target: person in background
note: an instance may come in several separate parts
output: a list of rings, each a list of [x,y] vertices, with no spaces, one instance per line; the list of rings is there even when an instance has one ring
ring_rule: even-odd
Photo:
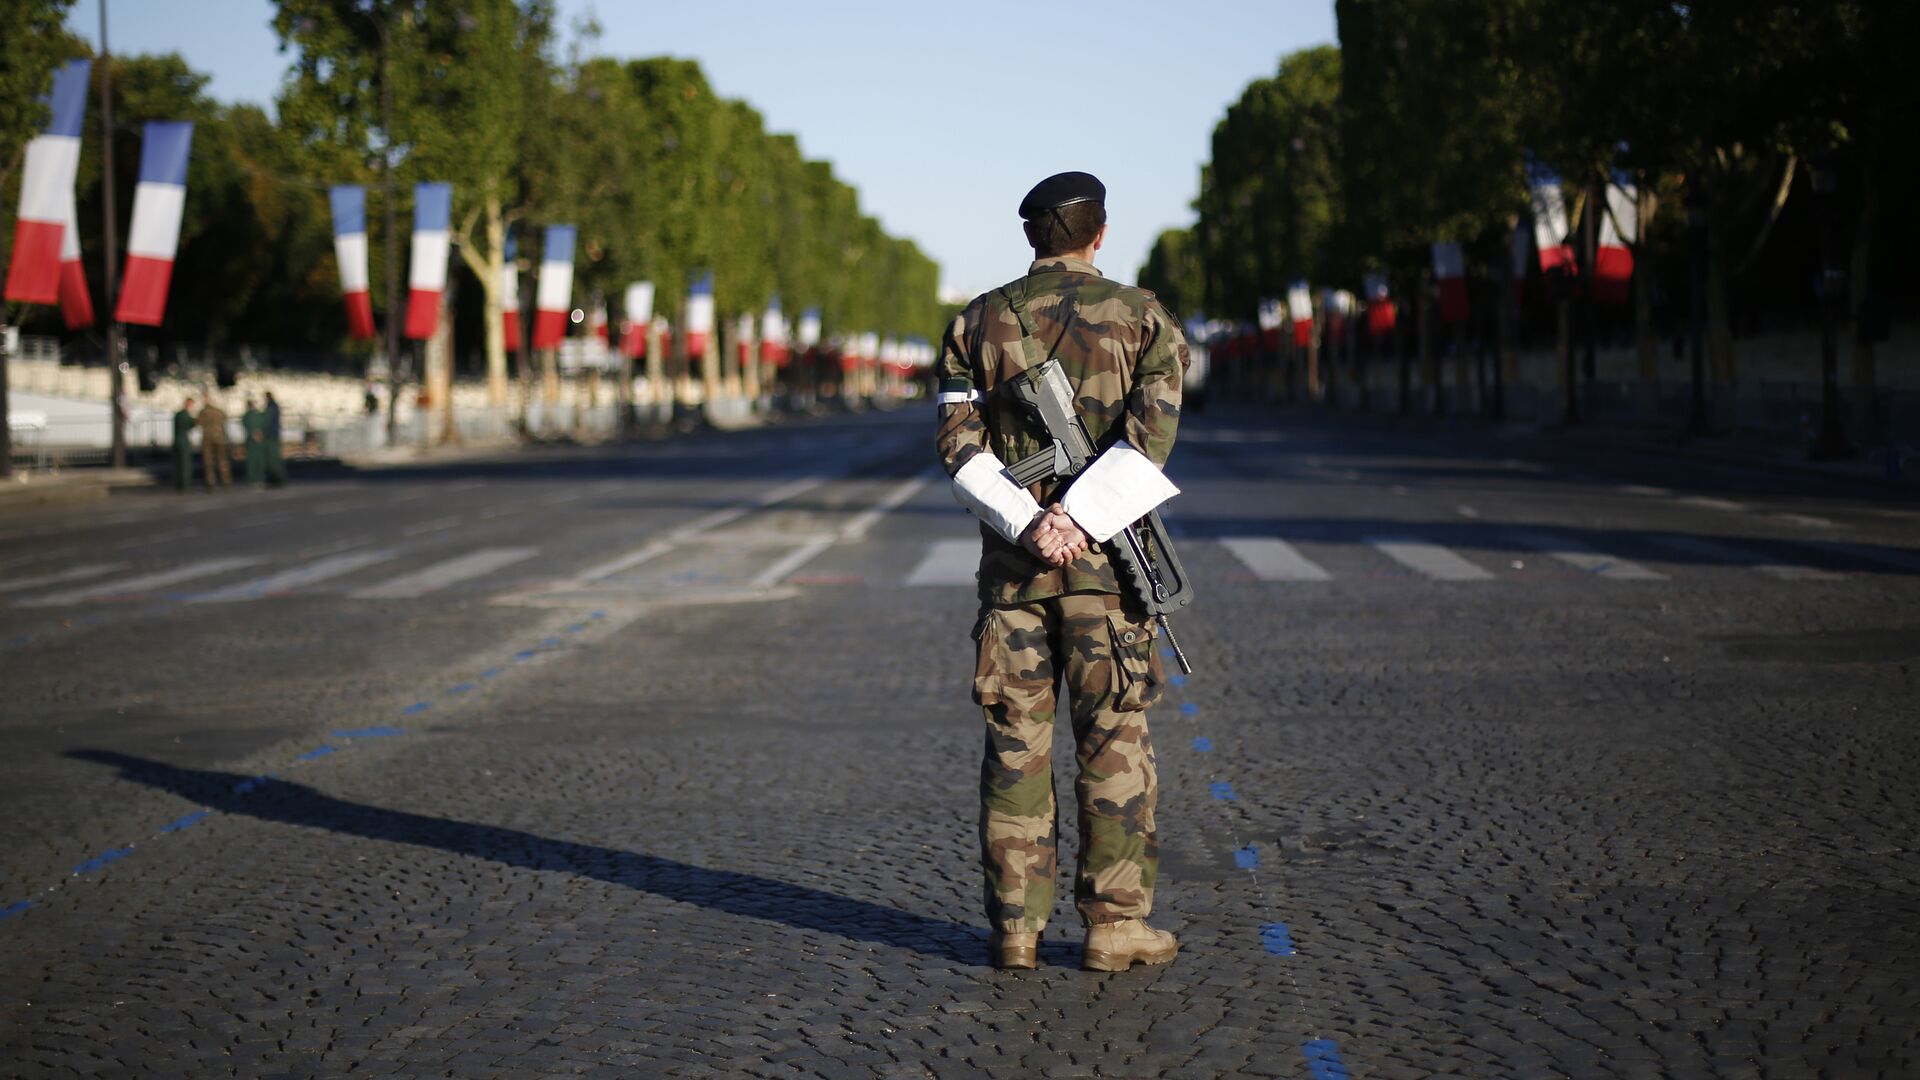
[[[176,491],[185,492],[190,487],[192,476],[192,455],[191,434],[196,424],[193,408],[196,399],[189,397],[183,399],[180,409],[173,415],[172,461],[173,483]]]
[[[266,482],[271,486],[284,486],[288,479],[284,456],[281,410],[273,394],[270,390],[264,397],[264,408],[265,420],[264,435]]]
[[[210,399],[198,414],[205,479],[209,492],[232,485],[229,445],[226,432],[227,418],[225,413]]]
[[[249,487],[257,490],[264,487],[267,472],[266,427],[266,415],[254,399],[248,398],[242,420],[245,441],[244,448],[245,481]]]

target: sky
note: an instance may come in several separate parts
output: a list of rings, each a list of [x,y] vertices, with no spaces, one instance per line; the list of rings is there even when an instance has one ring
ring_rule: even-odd
[[[1046,8],[1016,0],[973,0],[963,5],[890,0],[707,0],[695,4],[640,0],[558,0],[564,37],[590,17],[602,31],[588,52],[626,58],[666,54],[699,60],[718,94],[750,102],[774,131],[794,133],[807,157],[828,160],[890,233],[911,238],[941,265],[943,291],[973,295],[1022,274],[1029,257],[1015,209],[1029,187],[1052,172],[1077,169],[1095,173],[1108,187],[1109,240],[1096,262],[1110,276],[1132,282],[1160,230],[1188,225],[1213,127],[1250,80],[1272,74],[1285,53],[1335,40],[1332,0],[1120,0]],[[270,28],[271,0],[107,0],[111,45],[120,53],[176,51],[212,79],[208,90],[217,100],[271,103],[287,63]],[[99,0],[79,0],[69,18],[72,29],[99,45]]]

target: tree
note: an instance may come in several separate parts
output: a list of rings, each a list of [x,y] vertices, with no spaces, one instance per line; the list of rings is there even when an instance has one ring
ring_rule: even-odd
[[[1202,313],[1206,306],[1204,289],[1205,271],[1193,229],[1168,229],[1158,235],[1138,276],[1140,286],[1153,291],[1168,308],[1184,318]]]

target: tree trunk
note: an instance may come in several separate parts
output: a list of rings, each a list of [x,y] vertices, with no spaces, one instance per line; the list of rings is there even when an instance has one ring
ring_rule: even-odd
[[[479,282],[483,299],[483,320],[489,406],[497,409],[508,405],[509,387],[504,321],[503,280],[505,240],[505,219],[496,184],[488,182],[480,205],[472,210],[459,236],[458,248],[463,261]],[[484,243],[474,244],[472,236],[476,223],[484,228]]]
[[[1874,405],[1876,370],[1875,346],[1871,336],[1878,329],[1867,325],[1871,292],[1872,242],[1879,223],[1880,200],[1877,162],[1869,155],[1863,155],[1861,206],[1855,229],[1849,270],[1851,333],[1852,428],[1860,445],[1872,445],[1879,440]]]
[[[1657,362],[1659,343],[1653,317],[1650,267],[1646,264],[1651,253],[1645,240],[1658,206],[1657,198],[1644,178],[1637,188],[1636,204],[1637,227],[1633,243],[1634,266],[1632,282],[1638,375],[1641,380],[1652,382],[1658,379]]]
[[[1431,321],[1433,307],[1430,296],[1432,282],[1430,271],[1423,268],[1419,275],[1416,297],[1416,327],[1418,354],[1422,376],[1430,391],[1429,412],[1434,416],[1444,415],[1445,406],[1439,358],[1433,347]]]
[[[1711,204],[1707,236],[1708,252],[1706,300],[1706,348],[1711,381],[1731,386],[1736,376],[1730,305],[1730,268],[1726,240],[1727,229],[1724,199],[1716,194]],[[1716,185],[1716,191],[1727,185]]]

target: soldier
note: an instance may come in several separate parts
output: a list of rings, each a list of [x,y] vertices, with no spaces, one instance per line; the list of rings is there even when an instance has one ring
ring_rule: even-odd
[[[209,491],[231,486],[230,452],[226,431],[227,417],[211,399],[198,413],[205,478]]]
[[[241,420],[245,437],[244,452],[245,479],[250,488],[259,489],[264,487],[267,473],[266,427],[267,417],[255,400],[249,397]]]
[[[191,435],[196,423],[192,410],[196,399],[188,397],[183,400],[180,408],[173,416],[172,465],[175,491],[184,492],[190,487],[192,471],[192,456]]]
[[[987,720],[980,827],[992,962],[999,968],[1034,968],[1039,936],[1053,910],[1056,869],[1056,811],[1050,755],[1058,687],[1065,682],[1076,749],[1080,854],[1073,894],[1086,933],[1081,966],[1105,972],[1172,960],[1178,947],[1174,935],[1147,927],[1157,870],[1155,765],[1144,710],[1162,695],[1164,679],[1152,624],[1125,599],[1102,543],[1175,491],[1161,472],[1174,440],[1188,351],[1177,320],[1148,292],[1105,279],[1091,263],[1106,234],[1103,184],[1089,174],[1072,171],[1049,177],[1030,191],[1018,209],[1036,257],[1025,277],[975,299],[952,323],[943,342],[937,446],[957,499],[983,521],[974,695]],[[1004,467],[1043,448],[1042,436],[1001,389],[1002,384],[1050,355],[1060,360],[1074,387],[1076,410],[1102,455],[1065,490],[1018,487]]]

